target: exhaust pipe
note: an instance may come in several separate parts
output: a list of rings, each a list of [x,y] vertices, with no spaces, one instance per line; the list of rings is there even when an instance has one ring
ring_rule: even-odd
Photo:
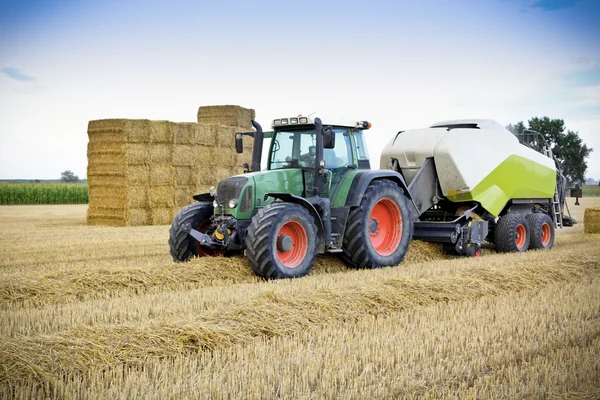
[[[254,140],[252,158],[252,163],[251,168],[252,172],[261,171],[261,160],[263,148],[264,136],[262,128],[260,124],[253,120],[251,122],[253,127],[255,128],[256,132],[254,132]]]

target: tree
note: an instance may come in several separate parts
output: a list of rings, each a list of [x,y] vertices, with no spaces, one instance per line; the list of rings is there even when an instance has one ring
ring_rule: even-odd
[[[563,169],[563,174],[570,183],[584,182],[585,178],[585,173],[587,169],[587,163],[585,159],[588,158],[593,149],[587,147],[579,136],[577,132],[566,129],[563,119],[551,119],[547,117],[540,118],[534,117],[529,120],[527,128],[538,132],[543,136],[545,141],[550,147]],[[506,127],[514,134],[521,133],[526,127],[522,121],[513,125],[511,124]]]
[[[78,183],[79,181],[79,177],[69,170],[67,170],[61,173],[61,181],[65,182],[66,183]]]

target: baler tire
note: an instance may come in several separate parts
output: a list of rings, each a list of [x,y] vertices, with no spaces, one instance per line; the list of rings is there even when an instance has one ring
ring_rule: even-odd
[[[304,207],[291,203],[281,203],[277,202],[260,209],[252,219],[245,238],[246,253],[250,266],[256,275],[269,279],[297,278],[308,274],[314,262],[318,250],[317,246],[319,241],[317,228],[312,217]],[[290,237],[292,249],[279,251],[279,239],[284,236]],[[285,235],[282,231],[290,234]]]
[[[529,248],[531,235],[531,230],[528,222],[524,215],[514,213],[506,214],[500,217],[494,229],[494,243],[495,241],[497,251],[506,253],[511,252],[524,252]],[[525,233],[525,238],[521,240],[521,235]],[[518,230],[521,234],[517,237]]]
[[[213,214],[213,204],[197,202],[182,208],[173,220],[169,233],[169,238],[168,242],[170,247],[170,254],[175,262],[184,262],[188,260],[193,256],[198,256],[199,254],[197,249],[196,240],[187,233],[183,228],[189,223],[196,230],[201,224],[209,219]]]
[[[531,238],[530,245],[530,249],[549,249],[553,247],[555,236],[555,228],[554,223],[548,215],[543,213],[533,213],[526,216],[526,218],[530,226]]]
[[[343,251],[341,258],[346,265],[352,268],[375,268],[387,266],[395,266],[402,262],[406,253],[414,231],[411,209],[403,192],[395,183],[388,180],[375,180],[369,184],[359,206],[352,208],[349,214],[343,240]],[[380,228],[378,221],[372,217],[373,210],[382,200],[386,203],[391,211],[398,209],[400,226],[399,241],[394,236],[390,248],[396,247],[391,251],[387,251],[383,254],[377,251],[373,244],[371,237],[377,234]],[[377,226],[375,233],[370,232],[370,224],[374,219]],[[389,236],[382,239],[389,244]]]

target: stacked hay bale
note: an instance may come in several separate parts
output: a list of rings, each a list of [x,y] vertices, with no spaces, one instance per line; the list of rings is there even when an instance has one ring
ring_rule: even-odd
[[[592,207],[590,208],[586,208],[584,214],[584,233],[593,233],[597,234],[600,233],[600,207]]]
[[[251,160],[252,139],[248,137],[244,138],[246,150],[240,156],[235,152],[234,139],[235,132],[249,130],[249,121],[235,120],[232,115],[253,116],[254,112],[240,107],[221,106],[224,113],[223,124],[215,123],[219,119],[212,109],[209,120],[200,118],[204,107],[200,107],[199,118],[203,123],[177,123],[162,121],[116,119],[90,121],[88,128],[88,169],[89,205],[87,218],[90,225],[101,225],[124,226],[169,224],[177,212],[184,206],[193,202],[192,195],[208,191],[209,187],[232,175],[242,173],[242,164]]]

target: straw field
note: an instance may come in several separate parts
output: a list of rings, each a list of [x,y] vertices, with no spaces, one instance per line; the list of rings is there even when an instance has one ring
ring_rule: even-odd
[[[444,256],[437,246],[414,241],[405,262],[395,268],[348,270],[335,257],[319,257],[311,275],[297,280],[266,282],[253,276],[243,258],[202,258],[182,265],[171,262],[166,241],[169,226],[103,227],[86,225],[86,206],[0,206],[0,398],[178,399],[211,398],[600,398],[600,235],[582,234],[583,227],[559,230],[554,250],[500,255],[487,247],[479,260]],[[600,206],[600,199],[586,199],[581,208],[570,207],[581,222],[584,207]]]
[[[207,192],[210,186],[215,185],[221,180],[243,172],[242,163],[251,161],[252,138],[246,137],[244,143],[247,149],[241,156],[235,152],[234,133],[246,129],[250,119],[242,126],[226,125],[233,123],[243,124],[242,119],[234,119],[231,114],[253,116],[253,111],[234,106],[200,107],[199,118],[203,123],[178,123],[162,121],[113,119],[90,121],[88,128],[88,172],[89,196],[88,225],[124,226],[159,225],[168,224],[180,209],[193,202],[192,195]],[[210,117],[205,120],[200,118],[205,108]]]

